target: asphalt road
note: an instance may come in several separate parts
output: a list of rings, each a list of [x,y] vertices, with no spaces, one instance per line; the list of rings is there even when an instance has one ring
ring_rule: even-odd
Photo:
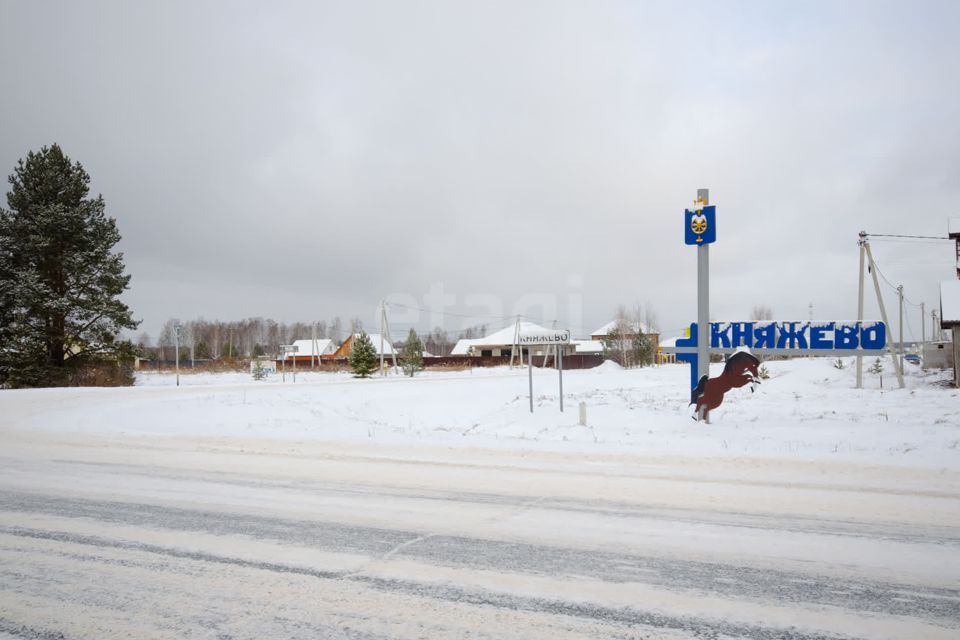
[[[8,430],[0,453],[0,638],[710,638],[800,639],[831,638],[960,638],[960,507],[956,474],[935,471],[745,460],[712,461],[347,445],[25,433]]]

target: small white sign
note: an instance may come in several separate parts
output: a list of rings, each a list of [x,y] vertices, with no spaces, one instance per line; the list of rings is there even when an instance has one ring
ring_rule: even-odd
[[[523,345],[535,345],[568,344],[570,341],[570,330],[554,330],[549,331],[530,333],[523,333],[519,335],[518,344]]]

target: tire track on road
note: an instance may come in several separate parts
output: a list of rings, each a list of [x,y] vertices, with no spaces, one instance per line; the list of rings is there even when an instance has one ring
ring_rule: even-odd
[[[616,584],[636,582],[677,590],[691,590],[756,601],[837,606],[849,610],[932,619],[960,628],[960,590],[865,580],[853,580],[807,573],[671,558],[435,534],[429,531],[412,531],[195,510],[145,504],[96,501],[0,492],[0,510],[38,513],[153,529],[193,532],[267,540],[341,553],[361,553],[373,558],[414,560],[441,566],[523,573],[545,576],[579,576]],[[0,527],[0,531],[20,531],[16,528]]]

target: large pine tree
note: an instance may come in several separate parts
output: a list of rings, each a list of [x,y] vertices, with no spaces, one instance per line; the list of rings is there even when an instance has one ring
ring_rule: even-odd
[[[130,276],[124,274],[123,255],[112,250],[120,238],[114,218],[106,217],[103,197],[88,198],[90,178],[79,162],[71,162],[56,143],[20,160],[9,180],[12,189],[7,193],[8,210],[0,208],[0,384],[17,387],[58,385],[69,382],[69,372],[83,366],[93,355],[102,356],[117,350],[116,336],[121,329],[133,329],[138,325],[119,296],[128,286]]]

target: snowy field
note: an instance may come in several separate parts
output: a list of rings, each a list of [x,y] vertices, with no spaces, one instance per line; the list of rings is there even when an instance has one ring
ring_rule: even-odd
[[[685,365],[625,371],[613,365],[564,373],[565,413],[559,413],[555,370],[534,370],[535,414],[529,414],[526,369],[480,369],[358,381],[345,374],[301,373],[254,382],[248,374],[185,374],[178,389],[171,375],[142,373],[135,388],[2,391],[0,400],[0,638],[561,638],[943,639],[960,638],[960,393],[944,384],[947,376],[908,366],[907,388],[899,391],[887,361],[882,392],[876,375],[864,374],[868,389],[853,390],[853,361],[840,371],[829,359],[767,362],[770,375],[756,390],[734,389],[706,426],[690,420]],[[577,425],[579,402],[586,402],[588,426]]]
[[[427,443],[473,447],[667,455],[779,457],[801,460],[841,460],[960,469],[960,390],[945,388],[945,373],[925,373],[907,362],[906,390],[899,390],[888,359],[881,389],[878,377],[864,371],[865,390],[854,390],[854,359],[848,358],[842,371],[826,359],[767,362],[770,377],[752,393],[746,388],[732,390],[708,426],[692,423],[686,365],[624,370],[610,361],[597,369],[564,372],[565,412],[559,412],[557,372],[534,369],[535,412],[529,413],[527,369],[479,369],[455,372],[423,372],[414,379],[398,376],[358,380],[345,373],[298,372],[295,384],[290,373],[256,382],[246,373],[181,375],[181,388],[173,391],[174,375],[141,372],[134,389],[38,390],[0,397],[0,404],[21,427],[81,432],[389,443]],[[578,403],[587,403],[587,427],[578,426]],[[723,367],[715,363],[713,376]]]

